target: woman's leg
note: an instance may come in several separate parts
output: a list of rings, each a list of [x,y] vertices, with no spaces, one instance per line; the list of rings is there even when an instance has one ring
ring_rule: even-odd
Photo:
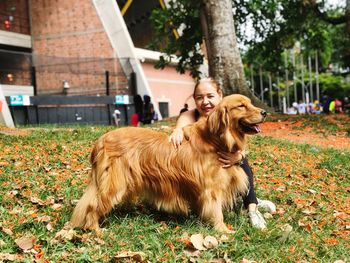
[[[248,209],[250,204],[255,204],[254,209],[258,203],[258,202],[254,188],[254,184],[253,175],[252,171],[248,163],[248,162],[247,158],[243,158],[245,159],[242,159],[242,163],[241,166],[248,178],[249,186],[247,194],[244,196],[243,197],[243,203],[245,208]]]
[[[261,213],[259,212],[257,208],[258,200],[255,193],[254,187],[253,174],[251,169],[246,158],[245,157],[242,161],[241,167],[245,172],[248,178],[249,186],[247,194],[243,197],[243,202],[244,206],[248,211],[248,215],[251,223],[253,227],[260,229],[265,229],[266,227],[266,222],[263,217]]]

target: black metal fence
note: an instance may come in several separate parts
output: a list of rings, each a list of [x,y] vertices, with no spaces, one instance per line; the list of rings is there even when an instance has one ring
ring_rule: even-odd
[[[134,105],[125,101],[121,103],[122,96],[60,96],[62,95],[55,96],[52,95],[48,96],[31,96],[27,98],[27,102],[23,102],[23,96],[12,96],[6,98],[15,124],[16,126],[21,125],[59,124],[106,125],[114,125],[116,124],[114,116],[115,110],[119,110],[117,117],[119,120],[119,125],[129,125],[131,120],[131,116],[134,112]],[[132,101],[132,97],[125,97],[131,101]]]
[[[95,96],[97,95],[104,96],[125,94],[132,95],[136,93],[137,88],[134,79],[134,73],[130,62],[131,58],[85,57],[59,57],[31,54],[30,51],[24,52],[2,49],[0,48],[0,84],[13,85],[34,86],[34,95],[63,95],[61,94],[76,95]],[[64,83],[68,85],[69,89],[65,89]]]

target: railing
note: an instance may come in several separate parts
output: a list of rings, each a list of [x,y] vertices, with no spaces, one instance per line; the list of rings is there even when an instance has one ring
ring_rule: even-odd
[[[24,103],[24,96],[16,96],[6,97],[8,105],[9,105],[12,117],[16,126],[21,125],[62,124],[86,125],[90,124],[101,125],[114,125],[116,124],[113,118],[113,114],[117,108],[119,112],[119,125],[130,125],[131,118],[131,114],[134,113],[134,106],[128,102],[119,103],[116,96],[52,96],[27,96],[27,103]],[[128,101],[132,101],[132,96]]]
[[[134,94],[136,90],[135,83],[132,78],[130,62],[128,58],[120,58],[122,59],[91,57],[84,58],[72,57],[58,57],[38,55],[33,55],[29,53],[10,51],[0,49],[0,84],[15,85],[27,85],[34,86],[38,95],[48,94],[55,95],[61,94],[65,91],[69,95],[115,95],[126,94],[130,95]],[[130,72],[124,72],[125,65],[129,65]],[[124,68],[120,65],[123,64]]]

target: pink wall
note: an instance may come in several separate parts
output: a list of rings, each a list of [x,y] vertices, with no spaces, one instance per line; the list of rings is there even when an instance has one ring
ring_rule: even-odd
[[[184,103],[188,103],[190,109],[194,107],[194,103],[192,97],[192,93],[194,88],[195,82],[189,74],[181,74],[177,72],[174,67],[168,66],[162,70],[155,69],[152,63],[144,62],[142,66],[148,82],[154,97],[154,103],[163,102],[169,102],[169,115],[170,117],[178,115],[180,110],[183,108]]]

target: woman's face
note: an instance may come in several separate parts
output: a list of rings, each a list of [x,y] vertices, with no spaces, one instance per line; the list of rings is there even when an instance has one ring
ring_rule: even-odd
[[[217,88],[214,83],[213,83],[209,81],[204,81],[198,85],[195,91],[194,98],[197,110],[198,110],[201,116],[208,116],[212,111],[215,107],[217,105],[218,105],[222,98],[222,94],[217,91]]]

